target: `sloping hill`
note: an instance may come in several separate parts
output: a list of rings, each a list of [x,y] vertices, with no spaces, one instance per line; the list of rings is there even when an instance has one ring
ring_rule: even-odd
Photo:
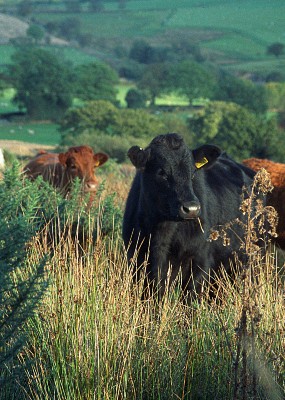
[[[0,44],[7,44],[12,39],[19,37],[26,37],[26,32],[29,26],[29,23],[15,17],[0,13]],[[68,45],[67,41],[57,38],[53,36],[50,36],[50,43],[58,45]]]
[[[28,23],[24,22],[17,18],[3,14],[0,14],[0,43],[6,43],[10,41],[8,40],[18,37],[25,36],[29,25]]]

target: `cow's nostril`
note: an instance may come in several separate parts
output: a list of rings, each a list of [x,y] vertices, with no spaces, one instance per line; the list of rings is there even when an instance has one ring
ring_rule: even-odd
[[[186,202],[181,205],[179,213],[180,217],[184,219],[191,219],[196,218],[199,216],[201,208],[199,203],[192,201],[194,202]]]
[[[98,184],[94,182],[85,182],[84,188],[85,192],[91,192],[96,191],[96,190],[98,186]]]

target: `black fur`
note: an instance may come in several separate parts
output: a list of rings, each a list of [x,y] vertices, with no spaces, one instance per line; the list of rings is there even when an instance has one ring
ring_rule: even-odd
[[[160,289],[162,294],[168,270],[171,264],[171,280],[175,279],[181,267],[183,289],[192,290],[194,285],[198,287],[204,275],[209,273],[210,268],[217,269],[221,263],[229,270],[229,260],[233,259],[234,252],[240,255],[240,247],[241,243],[237,236],[242,237],[243,233],[239,225],[235,225],[235,234],[228,233],[231,241],[230,246],[224,246],[221,239],[209,242],[210,228],[217,228],[237,218],[243,221],[244,217],[240,211],[241,197],[244,186],[250,187],[255,173],[237,163],[215,146],[206,145],[192,151],[188,148],[181,137],[176,134],[167,134],[156,137],[145,150],[135,146],[130,149],[128,154],[137,171],[128,196],[124,217],[123,228],[123,237],[129,260],[134,257],[136,249],[138,250],[137,265],[138,272],[148,256],[147,273],[151,280],[160,281]],[[183,204],[194,204],[194,215],[189,214],[189,219],[180,211]],[[194,283],[190,278],[193,271]]]

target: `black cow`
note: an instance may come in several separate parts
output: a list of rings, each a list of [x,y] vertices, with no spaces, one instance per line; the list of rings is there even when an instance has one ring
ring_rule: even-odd
[[[208,276],[211,268],[217,269],[221,263],[228,269],[235,253],[241,256],[240,245],[244,233],[239,223],[235,225],[235,232],[228,231],[230,242],[226,247],[222,240],[209,241],[211,229],[223,226],[237,218],[241,220],[245,219],[240,210],[241,198],[244,187],[249,187],[253,181],[254,171],[235,162],[214,145],[204,145],[191,152],[179,135],[172,133],[155,137],[145,150],[135,145],[129,150],[128,155],[137,171],[130,190],[126,205],[123,224],[123,237],[129,260],[136,259],[136,267],[138,271],[147,259],[147,273],[150,279],[160,283],[160,294],[163,294],[168,271],[171,271],[170,282],[176,277],[181,268],[182,288],[191,291],[195,287],[198,291],[203,277]]]

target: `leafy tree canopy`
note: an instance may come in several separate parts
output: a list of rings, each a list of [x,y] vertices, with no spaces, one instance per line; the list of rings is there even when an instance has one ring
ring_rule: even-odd
[[[254,112],[259,113],[264,113],[267,109],[267,104],[266,91],[263,85],[257,85],[250,81],[237,78],[231,75],[227,74],[222,74],[219,78],[217,91],[214,99],[229,102],[233,102],[245,107]]]
[[[253,156],[263,158],[278,158],[281,152],[280,149],[284,147],[285,143],[277,127],[275,119],[268,120],[251,112],[245,108],[233,103],[217,102],[211,102],[194,118],[189,121],[190,126],[196,135],[197,144],[213,143],[219,146],[233,156],[240,160]]]
[[[36,43],[40,42],[44,38],[45,34],[43,29],[38,25],[34,24],[31,24],[27,30],[26,33],[28,37],[29,37]]]
[[[169,68],[168,64],[162,63],[152,64],[146,67],[143,74],[141,79],[138,84],[138,87],[146,91],[150,100],[152,105],[156,104],[155,103],[155,98],[164,92],[171,91],[172,87],[169,81]]]
[[[169,75],[169,86],[183,94],[187,96],[190,102],[194,99],[200,97],[208,98],[212,98],[214,94],[216,86],[216,80],[215,75],[206,68],[200,64],[196,62],[188,61],[184,61],[170,66]]]
[[[146,95],[143,91],[133,88],[131,88],[127,93],[125,99],[127,103],[128,108],[143,108],[145,107],[146,99]]]
[[[100,100],[98,99],[107,100],[112,102],[116,102],[116,90],[115,86],[119,81],[118,75],[115,70],[114,70],[106,64],[98,62],[92,63],[78,66],[76,70],[76,94],[80,99],[89,101],[90,100]]]
[[[273,43],[267,47],[267,54],[276,56],[277,57],[278,57],[284,53],[284,44],[283,44],[279,42],[274,42],[276,43]]]
[[[268,104],[268,108],[280,111],[285,111],[285,83],[271,82],[267,83],[265,87],[266,89]]]
[[[26,108],[29,117],[37,119],[59,119],[62,115],[72,103],[72,76],[69,67],[50,52],[39,48],[26,48],[26,47],[15,52],[12,58],[13,63],[9,67],[9,74],[12,80],[14,86],[17,91],[14,102],[22,108]]]
[[[76,145],[86,143],[99,150],[104,151],[114,158],[121,162],[127,160],[127,150],[134,144],[146,145],[155,135],[167,132],[170,130],[180,132],[187,136],[189,131],[186,126],[179,120],[172,119],[166,122],[158,116],[152,114],[145,110],[123,109],[119,109],[111,103],[107,101],[100,100],[87,102],[83,107],[68,110],[61,124],[61,144],[64,146]]]

